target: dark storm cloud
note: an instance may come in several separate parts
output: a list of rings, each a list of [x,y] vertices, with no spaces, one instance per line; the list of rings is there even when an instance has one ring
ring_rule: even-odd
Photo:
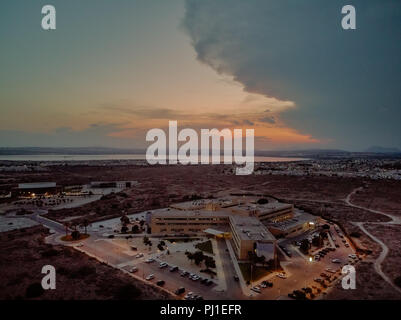
[[[289,0],[218,0],[187,0],[183,25],[190,37],[199,60],[219,72],[231,75],[244,86],[247,91],[276,97],[280,99],[294,101],[298,107],[287,111],[279,116],[288,125],[319,138],[332,140],[332,146],[354,149],[363,149],[371,145],[401,146],[401,49],[401,0],[357,0],[353,1]],[[354,4],[357,14],[357,30],[344,31],[341,27],[341,7],[346,4]]]

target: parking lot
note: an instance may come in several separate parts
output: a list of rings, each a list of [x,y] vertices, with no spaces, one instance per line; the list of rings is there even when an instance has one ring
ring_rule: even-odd
[[[355,264],[359,259],[352,258],[355,253],[352,247],[339,229],[334,225],[330,225],[330,238],[326,240],[323,247],[311,249],[307,256],[301,252],[297,243],[311,236],[313,232],[305,233],[292,238],[280,240],[279,245],[284,248],[287,253],[281,260],[281,265],[284,271],[280,277],[273,273],[252,283],[247,285],[248,293],[243,291],[239,282],[234,280],[237,275],[225,241],[217,241],[214,250],[214,258],[218,261],[217,265],[218,277],[199,272],[201,268],[190,262],[183,253],[189,248],[193,247],[196,241],[191,243],[175,242],[168,243],[170,254],[144,245],[141,237],[130,239],[118,238],[109,240],[102,229],[95,233],[79,249],[115,267],[129,273],[133,276],[160,286],[173,293],[180,288],[185,288],[185,292],[179,294],[183,299],[189,291],[196,297],[206,299],[277,299],[294,295],[294,290],[306,292],[314,298],[322,295],[341,278],[341,267],[346,264]],[[164,267],[159,267],[164,261],[168,265]],[[196,275],[195,280],[190,278],[191,274]],[[130,248],[135,243],[135,252]],[[173,271],[169,271],[173,266],[178,267]],[[152,279],[146,279],[149,275],[153,275]],[[136,266],[135,272],[129,272]],[[152,240],[157,243],[157,239]],[[181,273],[186,272],[185,276]]]
[[[341,231],[337,232],[335,226],[331,224],[330,232],[334,237],[335,241],[333,241],[334,247],[328,244],[325,248],[332,248],[331,250],[322,248],[315,250],[317,252],[326,252],[320,256],[319,254],[319,259],[309,259],[309,255],[303,255],[293,243],[299,241],[309,235],[307,233],[291,239],[286,239],[280,244],[284,243],[291,255],[291,258],[287,257],[287,261],[280,262],[285,272],[285,277],[281,278],[276,275],[272,275],[268,280],[274,286],[263,288],[261,285],[262,280],[253,283],[254,288],[256,286],[259,292],[253,291],[255,299],[276,299],[279,297],[286,297],[295,290],[311,292],[316,296],[323,294],[341,278],[341,272],[342,266],[349,264],[353,265],[359,261],[351,245],[349,245],[348,240],[342,235]]]

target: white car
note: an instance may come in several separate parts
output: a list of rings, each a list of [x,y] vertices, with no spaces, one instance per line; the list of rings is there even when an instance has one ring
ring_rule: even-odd
[[[341,260],[337,259],[333,259],[332,262],[333,263],[341,263]]]
[[[164,262],[162,262],[161,264],[160,262],[159,268],[164,268],[168,266],[168,264]]]
[[[82,243],[83,242],[79,243],[75,246],[78,247],[82,247],[85,245]]]
[[[278,275],[277,273],[277,277],[278,277],[282,279],[286,279],[287,278],[285,274],[283,273],[279,273]]]
[[[357,255],[355,254],[349,254],[348,257],[352,259],[356,259],[357,257]]]
[[[153,258],[149,258],[144,261],[147,263],[151,263],[155,261]]]
[[[144,256],[143,253],[139,253],[134,257],[136,258],[140,258]]]
[[[132,267],[129,271],[130,273],[134,273],[138,271],[138,268],[136,267]]]
[[[252,287],[251,290],[258,293],[262,293],[261,292],[260,288],[256,286],[257,287]]]
[[[194,296],[193,292],[188,292],[184,297],[185,300],[189,300],[193,299],[193,294]]]
[[[154,279],[154,274],[151,274],[147,276],[146,279],[147,280],[149,281],[150,280]]]

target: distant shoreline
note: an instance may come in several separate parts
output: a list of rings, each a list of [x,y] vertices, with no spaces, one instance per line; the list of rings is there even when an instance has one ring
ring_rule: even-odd
[[[88,155],[80,154],[42,154],[20,155],[0,155],[0,161],[41,162],[53,162],[86,161],[107,161],[142,160],[146,160],[145,154],[86,154]],[[277,157],[259,156],[255,156],[255,162],[281,162],[302,161],[311,160],[307,158],[295,157]]]

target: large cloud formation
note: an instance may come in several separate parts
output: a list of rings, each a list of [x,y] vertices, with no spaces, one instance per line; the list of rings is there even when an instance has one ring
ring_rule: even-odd
[[[280,118],[296,129],[331,142],[330,146],[359,150],[374,145],[401,147],[401,0],[354,0],[350,1],[292,0],[186,0],[186,12],[183,25],[191,40],[199,60],[221,73],[230,75],[248,91],[295,102],[297,107],[281,113]],[[357,30],[343,30],[341,26],[341,7],[350,3],[356,7]]]

